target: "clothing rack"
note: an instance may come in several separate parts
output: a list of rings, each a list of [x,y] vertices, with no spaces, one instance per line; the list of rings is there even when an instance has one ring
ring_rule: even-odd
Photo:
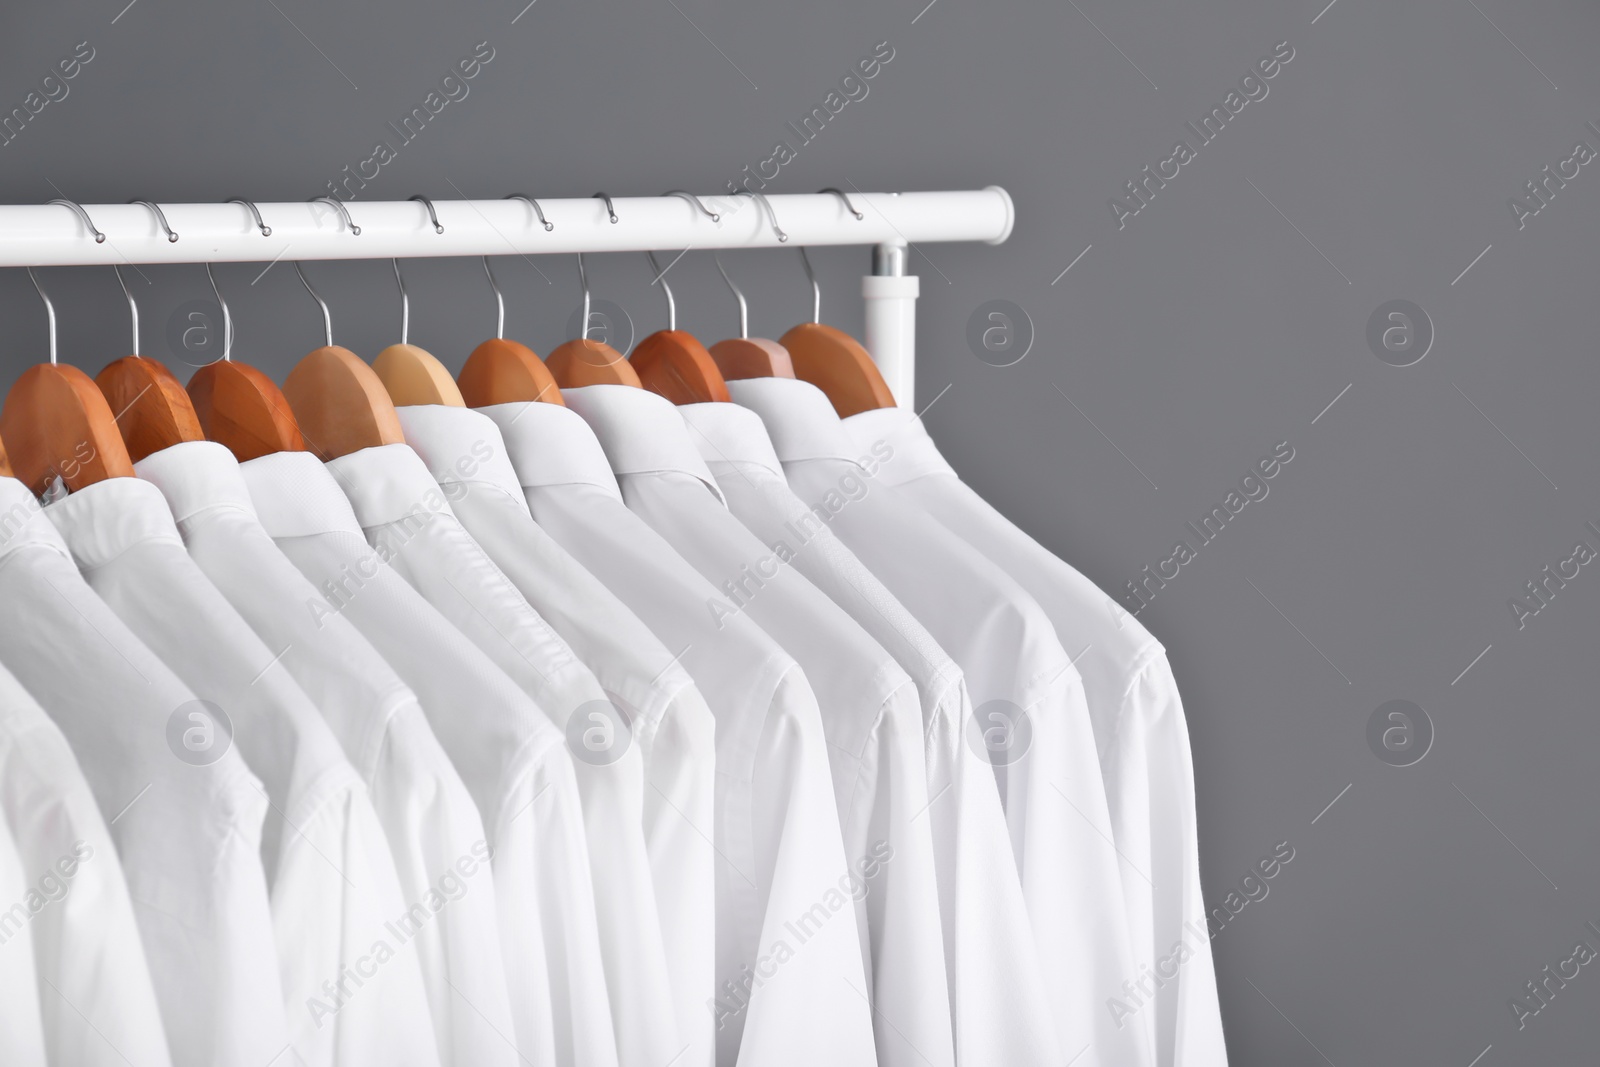
[[[915,244],[954,241],[1005,242],[1014,225],[1014,205],[1005,189],[993,185],[982,190],[876,193],[775,194],[759,202],[745,195],[711,195],[698,198],[716,218],[681,196],[537,199],[542,217],[525,199],[341,202],[342,212],[326,201],[254,204],[261,221],[244,202],[160,204],[173,238],[147,207],[130,204],[81,205],[104,240],[97,240],[78,213],[61,204],[0,206],[0,266],[52,266],[523,255],[855,245],[874,245],[870,274],[862,278],[866,315],[865,344],[900,404],[913,399],[917,276],[907,274],[908,250]]]

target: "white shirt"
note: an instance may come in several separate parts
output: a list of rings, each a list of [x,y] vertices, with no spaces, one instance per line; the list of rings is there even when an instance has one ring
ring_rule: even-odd
[[[846,856],[854,864],[881,863],[881,870],[854,899],[868,986],[860,991],[873,1005],[878,1060],[885,1067],[954,1064],[953,1043],[930,825],[926,771],[922,756],[920,704],[912,681],[889,654],[843,610],[787,564],[791,546],[771,548],[732,516],[677,407],[656,393],[623,385],[564,390],[565,403],[589,422],[605,450],[627,503],[743,612],[781,643],[807,673],[820,706]]]
[[[636,745],[649,774],[644,795],[629,799],[648,867],[638,872],[630,835],[613,834],[608,820],[590,814],[598,797],[585,794],[586,817],[608,979],[622,1062],[657,1067],[687,1046],[679,1065],[706,1067],[714,1055],[714,1029],[705,1002],[714,989],[714,855],[707,840],[689,831],[682,819],[659,817],[667,807],[652,791],[687,809],[710,811],[715,781],[714,719],[686,670],[635,614],[533,521],[497,425],[482,413],[451,405],[399,407],[404,434],[448,497],[451,511],[481,548],[594,675],[610,700],[632,718],[632,732],[622,743]],[[661,1055],[652,1036],[669,1032],[675,1041]],[[659,942],[665,968],[645,966]],[[654,918],[636,911],[646,897],[653,898]],[[675,1027],[656,1017],[663,1007],[674,1010]],[[585,763],[575,762],[583,786]],[[640,894],[637,887],[652,885],[654,893]]]
[[[0,824],[6,824],[27,885],[19,893],[11,883],[0,889],[0,987],[4,987],[10,964],[25,956],[30,936],[39,987],[36,998],[22,992],[16,1008],[41,1010],[44,1040],[50,1063],[79,1065],[170,1064],[170,1056],[132,905],[112,840],[90,789],[61,732],[10,673],[0,667]],[[78,1006],[94,1012],[93,1026],[87,1026]],[[8,1017],[13,1009],[7,1004],[0,1017]],[[5,1052],[7,1038],[0,1037],[0,1052]]]
[[[354,769],[338,748],[338,733],[323,721],[302,731],[307,739],[295,759],[312,766],[298,776],[314,780],[319,761],[328,784],[298,805],[292,797],[285,808],[296,872],[280,871],[272,891],[290,1023],[299,1057],[309,1064],[440,1063],[417,951],[400,951],[371,979],[361,978],[378,943],[391,940],[384,923],[403,915],[411,899],[403,889],[384,827],[370,793],[371,775]],[[162,490],[190,557],[298,684],[297,664],[313,669],[326,653],[327,638],[308,606],[318,595],[261,528],[232,452],[212,442],[185,442],[154,453],[135,465],[137,474]],[[346,967],[356,970],[362,984],[337,987]],[[321,708],[315,693],[304,690],[314,706]],[[355,750],[371,764],[374,753]],[[294,699],[296,719],[305,709]]]
[[[0,818],[0,904],[5,910],[0,912],[0,1062],[26,1067],[45,1067],[48,1063],[38,985],[35,973],[31,916],[44,907],[45,898],[35,886],[31,886],[5,820]]]
[[[294,507],[257,511],[244,476],[250,465],[232,466],[211,451],[187,451],[199,459],[189,477],[168,477],[164,464],[145,465],[145,474],[178,496],[192,493],[199,511],[176,504],[189,553],[271,648],[293,647],[280,661],[316,704],[366,785],[394,859],[405,914],[440,899],[437,885],[447,878],[464,881],[474,892],[422,923],[410,918],[394,923],[390,946],[415,945],[440,1061],[445,1065],[490,1064],[507,1067],[516,1061],[515,1050],[499,1035],[513,1032],[491,891],[478,879],[489,847],[475,806],[425,719],[413,693],[348,619],[328,608],[322,594],[281,549],[275,557],[266,522],[279,532],[292,527]],[[315,539],[308,545],[295,542],[307,558],[315,558]],[[258,472],[278,465],[262,458]]]
[[[196,697],[85,583],[58,532],[24,485],[12,478],[0,481],[0,604],[0,660],[45,708],[69,742],[115,841],[174,1063],[182,1067],[259,1067],[290,1048],[260,844],[268,799],[234,746],[209,765],[189,765],[177,756]],[[123,478],[111,478],[73,493],[117,496]],[[95,1005],[74,1005],[93,1021]]]
[[[410,446],[398,444],[360,450],[327,463],[375,550],[516,685],[505,692],[481,685],[474,698],[499,711],[494,734],[473,736],[468,742],[512,747],[497,781],[485,782],[480,805],[490,826],[503,821],[509,831],[496,859],[503,931],[514,938],[518,926],[541,927],[560,1063],[604,1067],[618,1063],[617,1026],[612,1017],[595,902],[598,889],[609,901],[608,918],[634,924],[618,936],[640,935],[633,964],[665,988],[665,967],[649,884],[639,811],[643,767],[631,745],[617,746],[622,755],[609,764],[573,763],[563,730],[576,715],[580,732],[593,714],[616,736],[609,703],[597,681],[458,523],[441,489]],[[677,1052],[668,997],[659,1012],[636,1019],[639,1060],[646,1065]],[[452,700],[465,699],[477,678],[464,679],[454,670],[437,674]],[[592,869],[585,833],[586,821],[602,851]],[[514,813],[545,789],[535,809],[512,825]],[[437,685],[422,691],[425,703],[443,694]],[[478,673],[475,661],[463,660],[459,671]],[[620,968],[626,951],[619,943],[614,963]],[[661,1020],[667,1032],[645,1029]]]
[[[761,414],[791,486],[930,631],[963,668],[977,711],[965,740],[988,751],[996,771],[1063,1058],[1084,1065],[1122,1066],[1152,1063],[1147,1031],[1139,1025],[1118,1026],[1103,1006],[1109,997],[1123,995],[1122,983],[1136,976],[1101,774],[1079,676],[1042,610],[1019,584],[965,543],[872,481],[891,447],[875,442],[864,452],[850,440],[831,404],[817,387],[796,379],[760,378],[729,382],[731,397]]]
[[[930,821],[938,876],[950,1002],[954,1023],[956,1061],[961,1064],[1054,1062],[1058,1057],[1054,1026],[1044,994],[1030,926],[990,761],[961,739],[973,709],[960,668],[888,589],[789,488],[765,428],[756,413],[733,403],[703,403],[678,407],[733,514],[772,548],[783,545],[791,565],[839,604],[891,654],[915,681],[921,700]]]
[[[533,800],[539,784],[517,783],[517,727],[503,714],[527,699],[512,682],[372,549],[334,476],[311,453],[275,453],[239,465],[262,523],[283,552],[322,593],[316,617],[343,616],[354,624],[411,687],[466,790],[436,793],[419,812],[418,829],[439,836],[445,844],[428,876],[447,902],[427,928],[440,936],[440,965],[450,992],[451,1030],[489,1062],[555,1064],[555,1026],[547,990],[546,955],[532,901],[507,895],[501,877],[502,861],[526,862],[518,830],[526,832],[550,810]],[[479,864],[470,877],[455,865],[464,859],[493,859],[493,868]],[[525,887],[525,871],[507,868],[504,883]],[[481,1061],[458,1055],[459,1067]],[[516,801],[505,811],[507,789]],[[523,820],[512,828],[514,813]]]
[[[269,886],[280,976],[294,1053],[309,1064],[333,1064],[346,1028],[366,1030],[401,1064],[437,1064],[429,1029],[413,1016],[399,1023],[411,1041],[386,1042],[380,1017],[391,986],[399,990],[401,1002],[420,1003],[420,977],[413,953],[372,968],[371,988],[337,988],[344,972],[375,952],[385,920],[397,914],[400,900],[387,845],[362,783],[315,707],[280,662],[293,648],[270,650],[188,556],[162,491],[142,478],[109,478],[99,493],[70,495],[47,508],[87,582],[141,639],[205,702],[215,705],[227,718],[220,723],[198,722],[212,744],[234,744],[262,783],[271,808],[262,832],[262,855]],[[210,442],[189,442],[164,451],[201,452],[227,450]],[[186,462],[157,452],[157,464]],[[359,899],[374,889],[383,895]]]
[[[716,716],[717,774],[713,812],[673,810],[716,848],[716,991],[704,1006],[717,1020],[717,1062],[725,1067],[799,1067],[817,1064],[865,1065],[876,1060],[854,910],[850,905],[850,878],[833,798],[820,715],[812,689],[793,659],[743,615],[625,504],[599,443],[581,416],[563,406],[534,402],[482,408],[500,427],[534,518],[592,573],[609,586],[678,655]]]
[[[956,476],[914,413],[898,409],[865,412],[843,421],[859,447],[881,439],[894,449],[879,476],[1030,589],[1069,648],[1088,648],[1079,661],[1104,777],[1115,840],[1125,865],[1123,881],[1136,959],[1157,977],[1142,982],[1144,990],[1119,997],[1116,1012],[1144,1012],[1153,991],[1159,1064],[1220,1066],[1227,1060],[1201,888],[1191,753],[1182,703],[1162,646],[1143,626],[1090,581],[1005,518]]]

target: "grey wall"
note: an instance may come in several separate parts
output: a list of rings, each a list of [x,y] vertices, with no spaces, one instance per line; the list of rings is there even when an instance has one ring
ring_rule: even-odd
[[[1584,566],[1523,628],[1507,602],[1600,529],[1594,269],[1600,174],[1586,165],[1521,229],[1507,201],[1581,140],[1600,150],[1600,9],[1578,0],[1349,0],[1041,3],[1024,0],[788,4],[693,0],[582,4],[557,0],[396,4],[262,0],[238,5],[112,0],[9,6],[0,18],[0,110],[9,110],[81,40],[96,56],[0,155],[0,202],[307,198],[355,163],[480,40],[494,60],[362,194],[365,199],[721,190],[883,39],[896,58],[776,180],[774,190],[1008,187],[1020,217],[1009,244],[921,249],[919,396],[932,430],[959,468],[988,498],[1111,591],[1170,556],[1175,541],[1280,441],[1295,457],[1140,615],[1171,650],[1193,734],[1207,903],[1219,905],[1256,860],[1287,840],[1296,857],[1213,941],[1234,1063],[1538,1064],[1592,1060],[1600,976],[1587,966],[1520,1029],[1507,1001],[1582,940],[1600,949],[1600,861],[1596,855],[1600,567]],[[220,268],[238,319],[237,354],[280,377],[319,337],[319,319],[289,269]],[[492,326],[492,305],[475,262],[413,263],[413,338],[454,368]],[[1174,142],[1281,40],[1295,58],[1120,231],[1107,201]],[[62,357],[93,371],[128,348],[123,305],[109,270],[44,271],[62,313]],[[368,355],[397,338],[397,301],[384,263],[314,265],[333,305],[337,340]],[[501,266],[513,302],[508,331],[544,352],[560,341],[578,292],[571,258]],[[728,255],[751,294],[754,332],[775,336],[808,313],[808,291],[791,252]],[[44,319],[22,271],[0,275],[0,387],[45,353]],[[182,303],[207,297],[200,267],[160,267],[138,281],[148,353],[184,372],[166,325]],[[1026,359],[1001,369],[977,359],[964,338],[970,314],[993,298],[1025,308],[1036,334]],[[1380,361],[1366,340],[1369,315],[1392,298],[1420,304],[1437,333],[1425,359],[1405,368]],[[1365,731],[1375,708],[1399,698],[1422,707],[1436,734],[1423,761],[1400,768],[1378,759]],[[708,338],[731,332],[733,305],[703,254],[675,268],[683,325]],[[595,258],[593,283],[649,332],[663,317],[642,256]],[[859,332],[862,250],[821,252],[825,318]]]

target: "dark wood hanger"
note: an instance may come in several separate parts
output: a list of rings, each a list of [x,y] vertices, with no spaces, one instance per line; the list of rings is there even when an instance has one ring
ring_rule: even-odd
[[[0,413],[0,430],[14,475],[37,495],[42,495],[58,475],[71,492],[111,477],[134,477],[134,470],[124,440],[106,398],[88,375],[74,366],[51,363],[29,367],[10,388]]]
[[[634,368],[620,352],[610,345],[581,336],[556,347],[545,359],[545,363],[560,389],[574,388],[598,384],[628,385],[642,388],[642,384]],[[577,258],[583,294],[583,315],[579,329],[587,332],[590,307],[589,290],[581,252]]]
[[[0,432],[13,474],[38,496],[59,476],[71,492],[110,477],[134,477],[133,466],[115,417],[104,395],[89,376],[76,367],[57,363],[56,315],[52,304],[30,266],[27,272],[47,309],[51,362],[27,368],[11,387],[0,410]],[[69,205],[82,216],[92,232],[99,234],[78,205]]]
[[[713,353],[691,334],[683,330],[670,329],[655,332],[639,342],[628,358],[642,385],[677,404],[687,404],[730,400],[725,377]]]
[[[305,442],[288,402],[283,393],[267,375],[250,365],[231,360],[219,360],[199,368],[190,378],[187,391],[207,438],[228,447],[240,463],[277,452],[306,450]]]
[[[192,402],[184,387],[166,366],[156,360],[135,354],[112,361],[96,375],[95,382],[116,415],[116,421],[132,461],[137,462],[154,453],[180,443],[204,440],[205,434]]]
[[[880,371],[863,346],[843,331],[817,322],[799,324],[783,335],[781,342],[791,356],[795,376],[819,387],[829,398],[841,418],[869,410],[896,406],[896,402]]]
[[[540,401],[565,406],[560,389],[552,372],[533,350],[518,342],[494,337],[482,343],[470,354],[457,378],[457,384],[466,403],[473,408],[503,403]]]
[[[894,397],[877,366],[864,346],[843,331],[820,322],[820,287],[805,248],[800,246],[799,251],[813,294],[813,316],[811,322],[798,325],[783,335],[781,342],[790,354],[795,375],[819,387],[829,398],[841,418],[868,410],[897,406]],[[828,188],[820,191],[835,195],[858,221],[864,217],[839,189]]]
[[[320,306],[324,319],[325,344],[306,355],[286,377],[283,392],[308,448],[325,462],[367,447],[403,443],[404,439],[396,409],[384,386],[373,369],[350,350],[332,344],[331,314],[325,301],[313,290],[298,261],[294,266],[304,286]]]
[[[209,262],[205,270],[224,317],[224,357],[198,368],[191,376],[186,389],[208,439],[228,447],[240,463],[273,453],[305,450],[305,443],[285,397],[272,379],[255,367],[231,359],[232,324],[228,306],[219,289]],[[271,230],[252,201],[232,199],[248,209],[263,237],[271,237]]]

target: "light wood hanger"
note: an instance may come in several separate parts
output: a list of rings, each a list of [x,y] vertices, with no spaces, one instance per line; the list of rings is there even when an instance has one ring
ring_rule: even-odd
[[[829,398],[841,419],[868,410],[896,406],[896,401],[876,364],[863,346],[845,332],[820,322],[820,288],[805,248],[801,247],[799,251],[813,290],[813,321],[796,326],[783,335],[781,342],[790,354],[795,375],[819,387]],[[861,216],[839,190],[827,189],[842,198],[859,220]]]
[[[205,267],[222,313],[224,325],[224,351],[222,357],[197,369],[188,381],[187,392],[208,439],[228,447],[240,463],[273,453],[305,450],[305,443],[286,398],[276,384],[260,370],[231,358],[232,327],[230,310],[217,285],[210,263]],[[247,201],[238,200],[251,209],[264,236],[270,236],[271,230],[260,218],[259,211]]]
[[[3,440],[0,440],[0,477],[14,477],[4,446]]]
[[[13,474],[37,495],[43,495],[58,475],[71,492],[111,477],[134,477],[133,467],[114,416],[103,394],[87,374],[75,367],[58,363],[55,309],[30,266],[28,274],[46,307],[49,322],[50,362],[27,368],[11,387],[0,410],[0,430]],[[65,201],[51,201],[73,207],[100,241],[105,240],[80,207]]]
[[[583,256],[580,252],[577,256],[579,274],[583,295],[580,337],[563,343],[547,356],[545,362],[560,388],[574,388],[597,384],[615,384],[643,387],[638,375],[622,354],[608,344],[587,339],[591,302]],[[595,197],[604,199],[611,222],[618,222],[611,199],[605,193],[596,193]]]
[[[303,358],[286,378],[283,391],[309,449],[325,462],[364,448],[404,442],[404,437],[393,402],[374,370],[351,351],[332,343],[331,314],[326,303],[309,284],[298,261],[294,264],[304,286],[323,310],[326,343]]]
[[[667,301],[669,323],[667,329],[655,332],[639,342],[628,358],[644,386],[677,404],[686,404],[730,400],[725,379],[714,358],[701,342],[691,334],[676,328],[675,299],[653,252],[646,251],[646,255],[655,274],[652,284],[660,284]],[[720,217],[700,206],[715,221]]]
[[[373,361],[373,367],[395,405],[431,405],[466,406],[453,378],[439,360],[423,348],[408,343],[409,321],[409,299],[397,257],[391,262],[400,293],[402,308],[401,341],[382,350]],[[425,196],[415,195],[408,199],[424,204],[436,235],[445,233],[431,200]]]
[[[203,440],[205,435],[192,403],[183,386],[168,368],[159,361],[140,355],[138,307],[117,264],[114,270],[129,306],[132,329],[132,354],[109,363],[94,379],[117,415],[117,422],[132,460],[138,462],[153,453],[180,443]],[[150,201],[133,201],[150,209],[171,243],[178,241],[178,234],[172,230],[159,206]]]
[[[559,387],[549,369],[530,347],[504,338],[504,298],[487,256],[481,260],[497,302],[496,336],[478,345],[469,356],[457,378],[457,384],[466,402],[473,408],[503,403],[540,401],[564,406]],[[537,204],[528,197],[517,196],[528,201],[538,210]],[[553,228],[546,220],[546,229]]]

